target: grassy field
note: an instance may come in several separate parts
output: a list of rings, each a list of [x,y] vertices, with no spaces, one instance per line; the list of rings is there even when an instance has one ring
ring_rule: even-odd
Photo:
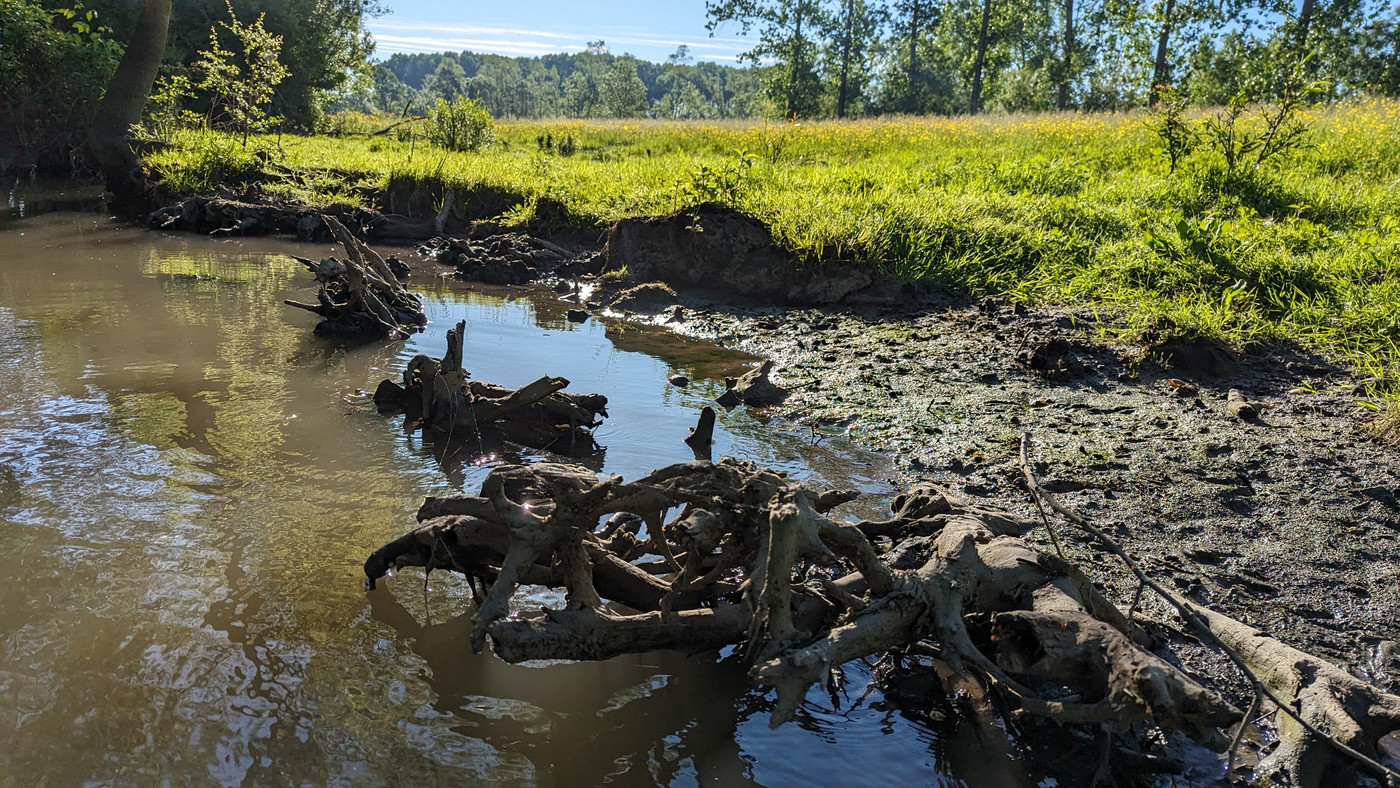
[[[969,294],[1000,294],[1031,303],[1088,306],[1101,311],[1106,324],[1139,340],[1207,336],[1242,344],[1286,337],[1350,360],[1394,397],[1400,372],[1400,102],[1364,101],[1311,112],[1307,147],[1255,169],[1225,177],[1217,153],[1200,149],[1173,175],[1143,114],[998,116],[954,119],[920,118],[818,123],[514,122],[496,125],[497,142],[478,153],[449,153],[411,137],[261,138],[244,151],[227,139],[196,131],[176,134],[175,147],[152,155],[149,161],[174,192],[190,192],[265,170],[276,175],[261,187],[274,196],[373,203],[395,182],[516,195],[504,219],[521,223],[537,219],[589,226],[628,216],[664,213],[712,199],[758,215],[805,265],[874,262],[890,273]]]

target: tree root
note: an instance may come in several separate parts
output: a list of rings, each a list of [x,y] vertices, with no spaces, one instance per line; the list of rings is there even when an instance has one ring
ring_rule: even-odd
[[[1400,773],[1376,760],[1379,739],[1400,728],[1400,699],[1356,678],[1324,660],[1285,645],[1269,635],[1229,617],[1185,599],[1151,579],[1119,543],[1079,515],[1067,509],[1037,483],[1029,465],[1029,434],[1021,438],[1021,465],[1031,493],[1072,524],[1095,537],[1110,552],[1119,557],[1138,578],[1142,588],[1149,588],[1175,609],[1193,629],[1221,651],[1245,674],[1256,693],[1243,727],[1265,696],[1278,707],[1280,746],[1261,763],[1255,773],[1267,779],[1282,777],[1290,784],[1310,788],[1327,785],[1354,784],[1357,767],[1362,767],[1394,786],[1400,786]],[[1231,744],[1231,754],[1240,741],[1241,727]]]
[[[543,377],[517,390],[469,380],[470,375],[463,367],[463,344],[466,327],[464,320],[447,333],[448,350],[440,361],[421,354],[410,360],[403,374],[403,385],[387,380],[380,383],[373,400],[382,412],[405,412],[407,428],[419,427],[449,439],[504,440],[573,457],[591,456],[599,451],[590,431],[601,424],[606,414],[607,398],[598,394],[567,394],[562,391],[570,382],[562,377]]]
[[[1230,744],[1223,731],[1243,716],[1218,694],[1144,648],[1146,638],[1069,563],[1020,539],[1032,523],[984,508],[927,484],[900,499],[890,522],[849,524],[824,514],[851,494],[813,491],[779,473],[729,458],[668,466],[631,483],[568,465],[505,466],[492,470],[478,495],[428,499],[418,513],[422,527],[375,552],[364,565],[369,585],[393,567],[412,566],[460,571],[485,589],[475,612],[472,645],[479,650],[489,641],[502,659],[597,659],[656,649],[706,650],[736,644],[751,663],[754,682],[777,691],[771,725],[788,721],[813,685],[830,685],[835,668],[850,660],[933,641],[952,670],[975,672],[1006,696],[1012,709],[1062,722],[1103,724],[1118,730],[1137,722],[1178,730],[1219,751]],[[511,612],[509,598],[525,582],[566,588],[566,608]],[[895,535],[895,549],[881,556],[871,534]]]
[[[290,300],[284,301],[287,305],[313,312],[324,319],[315,328],[316,335],[346,339],[377,339],[396,336],[418,329],[427,322],[421,301],[404,287],[382,257],[356,238],[334,217],[326,215],[321,218],[346,251],[346,260],[328,258],[318,263],[302,258],[296,258],[312,272],[320,284],[317,304],[312,305]]]

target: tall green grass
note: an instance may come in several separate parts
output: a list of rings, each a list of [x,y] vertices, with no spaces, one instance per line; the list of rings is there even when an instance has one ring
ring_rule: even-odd
[[[1114,316],[1114,327],[1138,338],[1217,338],[1236,343],[1289,338],[1349,359],[1394,392],[1400,360],[1400,103],[1368,100],[1313,113],[1309,147],[1263,169],[1226,176],[1207,150],[1198,152],[1171,176],[1142,114],[1094,115],[1058,114],[947,119],[917,118],[815,123],[521,122],[496,125],[497,141],[483,153],[453,153],[429,146],[405,127],[383,137],[267,138],[256,142],[277,164],[258,186],[270,195],[315,201],[335,199],[383,200],[392,183],[506,196],[505,219],[599,226],[625,216],[665,213],[711,199],[760,216],[804,266],[875,263],[891,274],[969,294],[1000,294],[1033,303],[1089,306]],[[149,162],[179,192],[247,173],[211,154],[208,133],[189,133]]]

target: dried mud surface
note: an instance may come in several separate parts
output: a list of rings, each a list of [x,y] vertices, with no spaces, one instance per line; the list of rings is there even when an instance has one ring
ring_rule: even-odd
[[[1291,347],[1266,347],[1241,356],[1212,345],[1159,350],[1113,345],[1101,336],[1091,315],[1037,310],[997,302],[930,298],[898,308],[811,310],[745,309],[692,302],[649,320],[778,362],[774,379],[792,392],[773,412],[810,427],[813,441],[841,433],[894,459],[902,485],[928,479],[1028,516],[1037,517],[1019,469],[1019,436],[1031,433],[1033,466],[1042,485],[1122,541],[1152,571],[1200,601],[1272,633],[1294,646],[1330,657],[1392,691],[1400,688],[1400,491],[1395,450],[1375,443],[1362,431],[1356,381],[1341,367]],[[1085,536],[1059,524],[1067,557],[1079,562],[1125,608],[1137,587],[1128,572]],[[1243,422],[1225,412],[1228,389],[1239,388],[1261,409],[1257,421]],[[1189,657],[1190,639],[1177,638],[1179,655],[1200,673],[1231,672],[1222,661]],[[1145,597],[1139,609],[1169,633],[1180,625],[1166,608]],[[1052,550],[1043,528],[1031,537]]]

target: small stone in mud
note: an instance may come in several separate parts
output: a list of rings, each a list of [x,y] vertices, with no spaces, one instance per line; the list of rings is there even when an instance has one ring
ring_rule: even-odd
[[[671,385],[679,387],[684,387],[688,385],[690,381],[685,375],[677,375],[670,378],[668,381]]]
[[[1230,415],[1243,421],[1251,421],[1257,418],[1258,414],[1257,406],[1249,402],[1239,389],[1233,388],[1228,391],[1226,409]]]
[[[589,317],[588,311],[581,309],[570,309],[565,312],[565,316],[570,322],[579,323],[585,322]]]

